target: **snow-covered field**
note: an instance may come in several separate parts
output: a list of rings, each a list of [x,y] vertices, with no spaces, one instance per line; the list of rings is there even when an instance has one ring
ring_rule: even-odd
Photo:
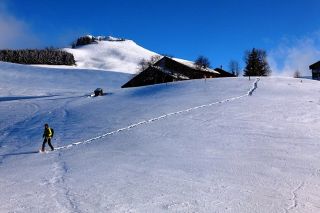
[[[119,89],[131,76],[122,73],[82,70],[50,69],[4,63],[0,64],[0,212],[235,212],[307,212],[320,212],[320,98],[320,82],[288,78],[261,78],[251,97],[247,95],[255,81],[244,78],[230,78],[199,80],[127,89]],[[53,145],[60,150],[46,154],[35,153],[41,147],[43,126],[47,122],[55,129]],[[109,95],[93,98],[87,97],[96,87],[102,87]]]

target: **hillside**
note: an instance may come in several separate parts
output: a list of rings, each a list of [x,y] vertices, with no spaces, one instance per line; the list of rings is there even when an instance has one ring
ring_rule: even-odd
[[[139,62],[143,59],[148,60],[152,56],[157,54],[144,48],[138,45],[132,40],[119,40],[112,39],[106,40],[97,41],[94,43],[77,47],[75,49],[69,48],[63,49],[73,54],[75,58],[77,64],[77,68],[94,69],[113,71],[128,73],[132,74],[136,73]]]
[[[117,89],[129,78],[127,74],[106,71],[49,69],[4,63],[0,63],[0,133],[0,212],[235,212],[307,212],[318,212],[320,200],[320,154],[319,133],[320,118],[319,81],[288,78],[261,78],[252,96],[247,96],[256,81],[245,78],[226,78],[188,81],[128,89]],[[53,145],[59,150],[46,154],[36,153],[42,142],[42,127],[47,122],[56,130]],[[87,97],[91,90],[108,84],[108,95],[95,98]]]

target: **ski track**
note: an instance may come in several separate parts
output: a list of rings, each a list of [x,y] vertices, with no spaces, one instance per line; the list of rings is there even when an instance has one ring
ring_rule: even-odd
[[[9,150],[12,154],[13,153],[17,151],[22,147],[26,145],[24,144],[20,145],[13,148],[14,147],[9,146],[12,141],[11,139],[9,142],[5,142],[8,137],[15,134],[13,133],[15,132],[17,127],[15,126],[23,126],[23,124],[24,124],[35,118],[37,116],[31,116],[31,118],[29,118],[26,116],[27,117],[22,120],[17,122],[10,125],[6,128],[2,129],[0,129],[0,132],[3,132],[1,136],[0,134],[0,147],[6,147],[7,151],[6,149],[7,153]],[[38,104],[26,102],[26,107],[29,106],[31,106],[32,110],[28,115],[33,115],[38,114],[38,113],[40,110],[40,108]],[[11,155],[2,154],[1,152],[0,161],[0,166],[1,166],[6,158]],[[23,142],[25,140],[24,138]]]
[[[285,212],[288,212],[297,207],[298,205],[297,192],[304,186],[304,182],[301,182],[296,188],[291,191],[292,196],[290,200],[292,201],[292,204],[288,207],[285,209]]]
[[[257,88],[258,83],[260,80],[260,78],[257,78],[254,82],[251,89],[245,94],[240,96],[235,97],[226,99],[219,101],[194,107],[188,109],[170,113],[162,115],[161,116],[142,121],[134,124],[129,125],[129,126],[118,129],[92,138],[82,141],[75,142],[68,145],[57,147],[56,146],[55,151],[72,148],[73,147],[79,145],[92,143],[94,141],[108,136],[116,134],[120,132],[134,128],[144,124],[148,124],[159,120],[167,118],[171,116],[180,114],[188,112],[199,109],[229,102],[249,96],[251,96],[253,93]]]
[[[48,185],[51,190],[51,196],[55,199],[56,207],[58,212],[81,212],[78,206],[76,201],[73,196],[70,188],[66,182],[67,178],[66,175],[68,172],[68,167],[67,163],[63,159],[63,153],[59,152],[56,156],[55,154],[53,158],[54,161],[51,168],[52,176],[45,181],[45,185]],[[70,102],[69,100],[64,106],[58,108],[63,110],[55,110],[63,120],[67,120],[69,114],[67,110],[67,107]],[[60,141],[60,137],[58,136],[56,141]],[[60,136],[63,138],[64,135]]]
[[[66,178],[65,176],[68,171],[67,167],[66,162],[59,160],[61,158],[61,154],[60,152],[58,156],[59,158],[54,162],[52,172],[53,170],[53,178],[49,179],[48,183],[52,189],[53,193],[53,197],[55,197],[56,203],[57,203],[59,208],[58,209],[63,211],[64,212],[80,212],[80,211],[77,204],[75,200],[73,199],[72,194],[70,189],[66,183]]]
[[[40,110],[40,106],[39,105],[34,103],[26,102],[24,108],[27,109],[28,109],[29,106],[31,109],[31,110],[22,120],[15,122],[10,123],[7,127],[3,128],[0,128],[0,132],[3,132],[1,136],[0,137],[0,145],[4,145],[3,144],[5,140],[2,138],[5,138],[12,134],[17,127],[17,126],[21,126],[22,124],[26,123],[31,120],[35,118],[37,116],[33,116],[37,114],[38,114]],[[17,102],[20,103],[20,101]]]
[[[62,160],[62,153],[60,152],[57,156],[56,161],[55,159],[55,164],[53,167],[54,179],[58,180],[57,182],[53,182],[53,188],[58,192],[58,198],[56,198],[57,203],[60,203],[60,205],[65,207],[67,206],[67,212],[81,212],[75,200],[72,195],[71,190],[65,180],[66,180],[66,175],[68,171],[68,167],[66,162]],[[69,112],[66,110],[69,103],[68,101],[63,108],[62,117],[64,120],[68,120]],[[64,198],[60,201],[59,198]],[[67,205],[64,205],[65,202]]]

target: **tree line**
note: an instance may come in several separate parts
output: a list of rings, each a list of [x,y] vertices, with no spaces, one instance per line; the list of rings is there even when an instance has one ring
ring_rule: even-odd
[[[85,35],[87,36],[82,36],[80,37],[75,41],[71,44],[72,48],[77,48],[77,47],[86,45],[91,44],[98,43],[98,41],[125,41],[125,39],[123,38],[116,38],[109,36],[99,36],[97,37],[89,35]]]
[[[249,50],[245,52],[245,67],[243,70],[243,76],[269,76],[272,72],[269,66],[267,59],[267,55],[266,50],[253,48],[253,49],[249,51]],[[209,68],[210,64],[209,59],[203,56],[199,56],[195,61],[195,63],[196,67],[205,68]],[[235,60],[231,60],[229,66],[229,72],[236,76],[240,75],[241,69],[240,71],[239,63]]]
[[[75,48],[79,46],[87,45],[93,43],[97,42],[96,41],[94,37],[92,36],[81,36],[83,37],[79,37],[76,41],[72,43],[72,48]]]
[[[51,48],[48,48],[44,49],[33,49],[11,50],[0,50],[0,61],[23,64],[38,64],[59,65],[75,65],[75,60],[73,54],[67,52],[59,49]]]

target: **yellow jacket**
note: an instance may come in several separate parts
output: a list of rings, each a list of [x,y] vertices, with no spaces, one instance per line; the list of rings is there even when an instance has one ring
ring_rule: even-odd
[[[50,127],[44,129],[43,137],[48,137],[46,138],[52,137],[52,132]]]

